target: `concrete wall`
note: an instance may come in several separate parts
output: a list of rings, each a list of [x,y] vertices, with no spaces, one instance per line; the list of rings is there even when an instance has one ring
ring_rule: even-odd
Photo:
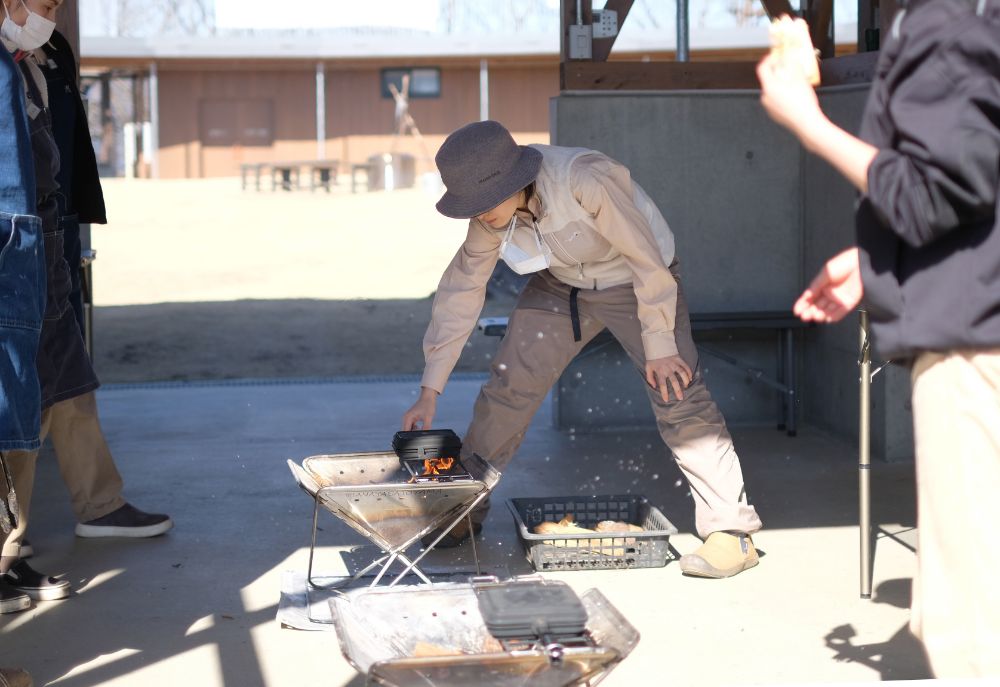
[[[607,93],[567,93],[551,100],[551,130],[553,144],[595,148],[628,165],[634,177],[658,203],[676,236],[684,289],[692,312],[787,310],[823,261],[852,242],[854,192],[829,166],[804,152],[791,136],[768,119],[759,104],[759,95],[753,91],[707,92]],[[849,437],[857,435],[857,322],[851,318],[840,325],[799,332],[800,420]],[[776,394],[763,384],[750,383],[750,377],[703,354],[702,363],[710,390],[731,424],[772,424],[776,417]],[[612,351],[603,352],[604,366],[572,367],[559,385],[570,393],[586,383],[600,390],[609,424],[647,421],[643,388],[633,376],[614,372],[623,362]],[[891,458],[912,455],[905,371],[888,368],[878,376],[873,392],[873,454]],[[776,369],[774,338],[766,334],[738,331],[696,333],[696,339],[771,375]],[[822,93],[823,106],[834,120],[855,131],[867,90],[845,87]],[[573,393],[559,395],[559,412],[568,424],[595,427],[601,423],[586,420],[595,413],[593,399],[576,400]]]

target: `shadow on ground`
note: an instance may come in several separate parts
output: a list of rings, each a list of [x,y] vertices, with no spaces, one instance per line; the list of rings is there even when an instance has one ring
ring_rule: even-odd
[[[347,301],[301,300],[253,300],[201,303],[171,303],[129,306],[105,306],[96,310],[94,321],[95,366],[103,383],[134,383],[162,381],[328,377],[359,375],[421,374],[423,367],[422,339],[430,318],[431,298],[416,300],[367,300]],[[497,345],[497,339],[473,335],[456,371],[486,371]],[[484,311],[484,316],[509,313],[509,305],[490,302]]]
[[[96,369],[103,383],[134,383],[160,381],[291,378],[418,374],[423,370],[422,338],[430,321],[433,297],[418,299],[374,300],[250,300],[97,307],[94,312],[94,352]],[[508,315],[524,280],[500,264],[491,279],[482,316]],[[486,372],[497,347],[497,338],[472,335],[455,371]]]

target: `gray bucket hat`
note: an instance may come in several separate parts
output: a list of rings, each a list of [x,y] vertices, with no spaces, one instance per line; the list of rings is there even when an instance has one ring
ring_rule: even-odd
[[[508,131],[499,122],[487,120],[469,124],[453,132],[444,142],[435,157],[435,161],[447,190],[436,206],[439,212],[448,217],[466,219],[487,212],[534,181],[541,165],[542,155],[537,149],[518,145]]]

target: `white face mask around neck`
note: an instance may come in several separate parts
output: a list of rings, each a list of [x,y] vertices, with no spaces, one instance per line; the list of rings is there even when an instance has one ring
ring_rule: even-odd
[[[538,250],[537,254],[528,253],[512,242],[513,234],[518,216],[514,215],[501,243],[500,252],[502,258],[515,273],[525,275],[537,272],[546,269],[550,266],[552,253],[546,244],[542,240],[536,224],[532,223],[532,232]]]
[[[28,14],[27,18],[23,26],[16,24],[11,18],[8,10],[4,4],[5,17],[0,28],[0,34],[6,43],[26,52],[34,50],[46,44],[50,39],[56,27],[56,23],[30,10],[22,1],[22,5]]]

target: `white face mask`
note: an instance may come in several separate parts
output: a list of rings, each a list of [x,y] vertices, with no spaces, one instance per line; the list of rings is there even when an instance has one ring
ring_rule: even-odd
[[[525,275],[537,272],[548,268],[551,262],[551,251],[542,240],[536,225],[532,225],[534,239],[538,250],[538,254],[528,253],[512,242],[513,233],[516,228],[516,214],[512,219],[507,231],[501,244],[500,251],[501,256],[508,266],[517,274]]]
[[[4,6],[6,15],[0,27],[0,33],[5,41],[24,51],[32,51],[44,45],[49,41],[56,26],[55,22],[45,18],[29,9],[22,0],[22,4],[28,13],[24,26],[18,25],[11,19]]]

